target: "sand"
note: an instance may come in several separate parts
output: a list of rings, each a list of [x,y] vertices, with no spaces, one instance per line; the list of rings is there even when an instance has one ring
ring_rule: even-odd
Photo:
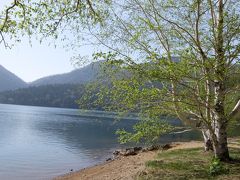
[[[61,176],[60,176],[54,179],[57,180],[133,180],[137,173],[142,172],[145,168],[145,162],[151,160],[155,158],[159,152],[160,151],[150,151],[146,152],[142,152],[136,155],[132,156],[122,156],[117,159],[110,161],[91,167],[86,168],[78,171]],[[179,149],[190,148],[201,147],[203,146],[202,142],[192,141],[190,142],[185,142],[173,143],[172,146],[173,146],[170,150]]]
[[[136,175],[141,172],[144,171],[145,167],[145,162],[149,161],[154,159],[160,151],[159,150],[155,151],[142,152],[136,155],[132,156],[122,156],[117,159],[110,161],[91,167],[86,168],[78,171],[63,175],[55,178],[55,180],[133,180]],[[179,149],[181,149],[203,147],[203,142],[197,141],[192,141],[188,142],[176,142],[171,144],[172,148],[168,149],[168,151]],[[240,138],[229,138],[228,141],[229,143],[229,147],[240,148]]]

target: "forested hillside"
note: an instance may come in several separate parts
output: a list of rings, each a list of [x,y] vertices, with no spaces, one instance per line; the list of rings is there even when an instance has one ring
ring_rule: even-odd
[[[12,104],[27,105],[40,106],[55,107],[74,108],[78,108],[78,103],[77,105],[76,101],[83,93],[83,86],[81,85],[66,84],[62,84],[60,85],[49,85],[34,87],[25,88],[12,91],[8,91],[0,93],[0,103]]]

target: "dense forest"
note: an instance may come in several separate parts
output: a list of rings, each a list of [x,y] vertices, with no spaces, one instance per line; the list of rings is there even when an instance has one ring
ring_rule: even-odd
[[[11,104],[29,105],[38,106],[56,107],[73,108],[77,108],[79,107],[75,100],[79,99],[82,95],[84,90],[84,86],[82,85],[70,84],[59,84],[57,85],[48,85],[40,86],[36,87],[34,86],[27,88],[23,88],[21,89],[2,92],[0,94],[0,103]]]

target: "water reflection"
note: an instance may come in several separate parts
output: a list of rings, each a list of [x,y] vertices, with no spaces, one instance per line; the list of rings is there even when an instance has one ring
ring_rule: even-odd
[[[56,116],[54,117],[49,117],[53,119],[46,121],[39,121],[35,123],[35,130],[39,132],[39,135],[51,139],[50,141],[59,141],[66,145],[66,148],[77,150],[86,150],[105,149],[109,149],[118,144],[115,132],[118,128],[128,128],[135,122],[126,122],[126,120],[116,123],[113,122],[113,119],[109,120],[102,118],[91,119],[83,118],[85,119],[80,119],[76,117],[71,117],[71,119],[67,118],[61,118],[61,123],[57,120],[52,118],[60,119],[60,117]]]
[[[1,147],[0,152],[0,162],[2,165],[0,168],[0,179],[12,179],[16,180],[21,179],[27,180],[28,179],[47,179],[67,172],[71,169],[78,169],[101,162],[108,156],[112,150],[118,146],[117,140],[115,134],[116,129],[120,127],[128,127],[134,123],[124,120],[119,123],[113,123],[113,119],[109,117],[107,118],[100,117],[98,118],[83,116],[76,110],[67,109],[47,108],[20,106],[5,105],[0,105],[1,126],[0,127],[0,143]]]

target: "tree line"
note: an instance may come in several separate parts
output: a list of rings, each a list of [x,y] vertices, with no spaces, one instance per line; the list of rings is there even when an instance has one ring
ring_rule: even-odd
[[[75,109],[79,108],[79,106],[75,100],[79,98],[83,95],[84,87],[83,85],[66,84],[62,84],[60,85],[54,85],[36,86],[14,90],[2,92],[0,94],[0,103],[10,104],[39,106],[52,107],[71,108],[75,108]]]

